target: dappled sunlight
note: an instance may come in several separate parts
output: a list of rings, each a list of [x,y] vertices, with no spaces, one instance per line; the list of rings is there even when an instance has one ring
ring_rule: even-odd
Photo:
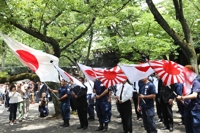
[[[48,123],[46,124],[38,125],[34,125],[32,124],[24,127],[18,128],[17,127],[17,131],[24,130],[35,130],[42,129],[48,127]]]
[[[49,108],[50,114],[48,117],[44,118],[40,118],[39,116],[38,107],[38,103],[30,105],[30,110],[28,115],[28,119],[21,122],[12,126],[9,125],[9,119],[8,121],[9,112],[7,112],[7,108],[0,106],[0,127],[3,127],[0,129],[0,133],[10,133],[14,132],[19,133],[47,133],[45,132],[52,133],[63,133],[67,132],[72,133],[76,132],[77,133],[81,132],[86,133],[91,133],[95,132],[95,129],[99,126],[99,122],[95,111],[95,120],[89,122],[88,129],[83,131],[84,130],[79,130],[76,128],[80,126],[80,123],[77,115],[72,115],[71,114],[69,124],[70,122],[70,127],[62,127],[60,126],[63,122],[62,118],[57,119],[53,117],[50,116],[55,113],[54,112],[54,106],[52,102],[49,103]],[[106,132],[113,133],[118,133],[123,131],[123,125],[118,123],[122,120],[120,118],[116,118],[119,114],[117,111],[116,105],[114,99],[112,102],[112,111],[111,122],[109,122],[108,127],[108,131]],[[141,128],[142,122],[143,121],[139,121],[135,120],[136,118],[135,112],[133,104],[132,105],[132,113],[133,111],[132,120],[132,125],[133,133],[146,133],[146,132],[142,126]],[[178,126],[178,122],[180,122],[180,114],[176,113],[177,109],[177,105],[175,103],[173,107],[174,119],[174,132],[176,133],[180,133],[185,131],[183,126]],[[164,126],[163,125],[162,123],[156,123],[157,129],[158,129],[158,133],[165,133],[169,132],[168,130],[164,131],[159,129]],[[157,115],[156,114],[155,119],[156,120],[157,119]]]
[[[4,110],[0,110],[0,114],[4,112]]]

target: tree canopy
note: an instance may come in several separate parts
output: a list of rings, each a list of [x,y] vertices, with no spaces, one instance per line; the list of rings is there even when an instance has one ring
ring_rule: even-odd
[[[180,2],[179,4],[177,0],[171,1],[165,1],[155,4],[151,0],[143,1],[145,0],[132,1],[128,0],[124,1],[114,0],[103,0],[99,1],[89,0],[80,1],[76,0],[61,0],[57,1],[41,0],[5,0],[0,2],[0,17],[1,31],[9,35],[19,41],[36,49],[39,49],[56,56],[60,58],[60,64],[63,65],[75,64],[76,60],[84,62],[88,62],[88,58],[93,59],[92,53],[94,49],[105,48],[109,47],[116,51],[119,55],[121,62],[136,62],[142,53],[150,57],[150,59],[161,59],[171,54],[178,56],[178,49],[182,49],[185,55],[190,55],[191,50],[187,50],[185,49],[199,48],[199,35],[198,31],[199,27],[200,6],[198,0]],[[6,64],[8,64],[13,60],[17,62],[9,51],[6,49]],[[182,24],[180,20],[182,13],[185,21]],[[192,46],[182,45],[183,41]],[[193,35],[190,39],[187,35]],[[191,63],[189,57],[187,63]],[[188,26],[188,28],[184,28],[184,26]],[[155,9],[158,11],[155,13]],[[165,26],[169,26],[166,29]],[[155,16],[160,14],[160,16]],[[20,64],[19,62],[15,64]]]

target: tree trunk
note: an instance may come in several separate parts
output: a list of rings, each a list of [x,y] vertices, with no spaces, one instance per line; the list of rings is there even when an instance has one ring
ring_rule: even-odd
[[[55,96],[56,94],[57,95],[56,93],[52,94],[54,93],[50,94],[52,95],[53,105],[54,103],[55,114],[56,118],[58,115],[59,117],[61,113],[60,108],[60,104]],[[50,85],[48,86],[52,89],[57,90],[60,86],[61,85],[51,82],[47,84]],[[58,97],[59,96],[57,96],[57,97]],[[55,94],[55,95],[54,95],[54,94]]]
[[[176,1],[178,0],[174,0],[174,4],[176,12],[177,19],[178,19],[182,27],[182,28],[184,35],[185,40],[181,38],[181,36],[176,33],[169,25],[157,9],[154,4],[152,0],[146,0],[146,2],[150,10],[154,16],[155,19],[158,23],[168,34],[175,42],[175,43],[179,45],[183,52],[186,58],[186,59],[189,63],[190,64],[195,67],[195,68],[198,73],[197,62],[197,58],[193,43],[192,35],[188,25],[184,17],[182,4],[182,0]]]
[[[87,55],[85,61],[85,65],[88,65],[88,63],[90,52],[91,47],[93,38],[93,27],[91,27],[90,35],[90,39],[88,48]]]
[[[5,51],[6,53],[5,48],[5,44],[3,40],[2,45],[2,70],[1,68],[2,72],[4,71],[4,67],[5,63],[4,64],[5,59],[4,61],[5,57],[5,53],[6,55]]]
[[[0,83],[4,83],[7,82],[11,83],[15,82],[19,80],[30,79],[30,80],[39,81],[39,77],[35,74],[31,73],[23,73],[16,75],[12,76],[2,77],[0,79]]]

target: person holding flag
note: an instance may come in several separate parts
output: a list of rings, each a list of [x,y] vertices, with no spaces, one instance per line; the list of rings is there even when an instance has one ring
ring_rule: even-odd
[[[97,115],[99,119],[99,124],[100,126],[94,131],[99,131],[103,130],[103,132],[106,132],[108,128],[109,116],[109,112],[108,95],[108,89],[103,85],[101,81],[97,79],[94,83],[94,91],[96,94],[96,109]],[[105,123],[105,126],[102,125]]]
[[[174,123],[173,118],[173,113],[172,109],[173,103],[175,96],[173,92],[174,92],[175,88],[174,84],[173,84],[169,86],[163,86],[160,90],[160,99],[161,109],[163,117],[163,121],[164,127],[160,129],[162,130],[166,130],[168,129],[171,133],[173,130]]]
[[[60,125],[66,127],[70,126],[69,122],[70,118],[70,94],[69,87],[67,83],[63,78],[61,81],[61,86],[58,90],[54,90],[50,89],[50,91],[55,93],[59,93],[59,98],[57,100],[61,102],[60,107],[63,120],[64,121],[62,125]]]
[[[147,132],[148,133],[157,133],[156,124],[155,126],[154,117],[155,114],[154,109],[154,101],[156,93],[155,87],[153,83],[148,80],[148,77],[147,77],[143,79],[142,78],[143,85],[139,90],[140,95],[138,97],[138,109],[137,107],[138,112],[142,111],[142,115],[143,123],[144,127]]]
[[[80,123],[80,127],[76,128],[79,129],[83,129],[83,130],[87,129],[88,125],[87,112],[87,87],[84,88],[78,85],[76,85],[72,80],[71,82],[71,90],[72,94],[71,94],[75,99],[75,105],[77,109],[79,119]],[[84,83],[84,79],[83,77],[79,77],[80,82],[83,83]]]
[[[184,111],[185,129],[186,133],[199,133],[200,131],[200,76],[198,76],[193,80],[192,85],[192,87],[190,91],[191,91],[190,94],[183,96],[178,95],[177,98],[177,100],[179,100],[183,102],[184,104]],[[194,73],[196,72],[194,67],[190,65],[186,65],[185,68]]]

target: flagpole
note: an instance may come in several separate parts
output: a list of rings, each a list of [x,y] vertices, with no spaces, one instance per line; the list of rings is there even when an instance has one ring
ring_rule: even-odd
[[[52,94],[58,99],[57,95],[52,91]],[[46,88],[50,90],[50,88],[44,81],[44,84],[48,87]]]
[[[64,79],[62,75],[60,73],[56,67],[53,62],[53,60],[51,60],[50,63],[52,63],[54,67],[57,71],[59,75]],[[60,78],[59,76],[59,81],[60,79]]]
[[[59,75],[60,76],[64,79],[60,73],[56,68],[53,62],[53,60],[51,60],[50,63],[52,63],[54,67],[57,71]],[[60,84],[61,87],[61,81],[59,76]]]

